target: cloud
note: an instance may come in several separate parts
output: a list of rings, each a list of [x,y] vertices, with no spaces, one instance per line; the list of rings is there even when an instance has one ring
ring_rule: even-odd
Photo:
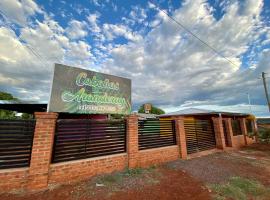
[[[67,35],[72,39],[76,39],[83,38],[88,34],[86,30],[86,24],[83,20],[82,22],[75,20],[71,20],[69,23],[69,25],[66,30]]]
[[[142,37],[138,34],[136,32],[132,32],[129,27],[126,26],[121,24],[109,24],[105,23],[104,25],[103,23],[103,29],[104,35],[105,35],[107,40],[112,40],[116,38],[117,37],[121,36],[127,39],[128,40],[135,41],[139,41]]]
[[[177,108],[189,105],[196,106],[215,106],[242,105],[246,108],[247,92],[251,95],[251,102],[258,108],[265,103],[261,80],[257,79],[263,71],[269,71],[270,55],[269,49],[257,50],[269,44],[270,32],[262,16],[263,0],[227,1],[221,5],[223,10],[222,16],[218,18],[214,15],[214,8],[204,0],[191,1],[185,0],[179,8],[170,12],[174,18],[236,64],[232,65],[189,34],[150,3],[145,10],[139,7],[135,7],[122,18],[122,23],[105,23],[98,13],[87,14],[86,21],[71,20],[66,28],[60,25],[45,13],[44,19],[34,20],[30,17],[42,11],[39,7],[27,12],[22,4],[16,14],[23,13],[24,18],[14,17],[13,21],[20,25],[15,32],[9,27],[0,26],[0,90],[8,91],[22,99],[34,99],[47,102],[48,97],[53,63],[57,62],[89,69],[99,69],[104,72],[127,77],[132,79],[132,97],[135,107],[146,102],[151,102],[163,108]],[[133,29],[139,23],[149,23],[149,31],[142,31],[146,27],[142,26],[141,30]],[[150,22],[147,17],[150,8],[155,15]],[[6,5],[7,1],[0,1],[5,3],[5,11],[11,7]],[[92,1],[102,7],[102,3],[98,1]],[[245,67],[245,63],[249,64],[252,68]],[[24,24],[23,28],[20,24]]]
[[[0,11],[11,21],[21,25],[26,25],[29,17],[30,17],[36,14],[37,13],[43,13],[43,12],[34,1],[30,0],[21,0],[23,1],[15,0],[1,0],[0,3]]]
[[[0,91],[8,91],[21,99],[43,101],[47,102],[49,95],[52,72],[54,63],[63,63],[78,66],[82,66],[85,68],[93,66],[94,59],[91,52],[91,46],[85,42],[80,40],[76,41],[70,40],[67,36],[66,30],[55,21],[51,19],[47,19],[42,22],[38,21],[37,20],[35,25],[22,27],[18,35],[9,27],[0,27],[0,64],[1,68],[0,73]]]
[[[88,15],[87,19],[90,25],[90,30],[95,33],[99,33],[101,30],[97,23],[97,21],[100,16],[100,15],[99,13],[96,13]]]
[[[174,18],[182,23],[210,45],[219,50],[221,54],[227,57],[235,63],[235,66],[229,63],[182,29],[175,23],[167,18],[160,12],[157,13],[156,18],[162,20],[161,24],[153,28],[142,40],[114,47],[111,51],[111,58],[104,65],[104,71],[115,74],[121,75],[132,79],[133,83],[133,101],[138,105],[147,102],[151,102],[158,105],[164,105],[178,106],[188,101],[196,101],[222,105],[238,104],[246,102],[246,93],[249,92],[252,98],[254,104],[263,104],[262,96],[261,83],[257,78],[262,70],[270,67],[268,59],[270,56],[267,51],[258,56],[260,61],[256,66],[255,70],[241,68],[243,56],[253,42],[255,44],[262,34],[258,29],[264,29],[260,16],[262,9],[262,1],[254,1],[241,4],[233,2],[228,5],[224,14],[218,21],[212,13],[213,8],[205,1],[185,1],[182,7],[174,11],[172,14]],[[239,11],[244,8],[244,12]]]

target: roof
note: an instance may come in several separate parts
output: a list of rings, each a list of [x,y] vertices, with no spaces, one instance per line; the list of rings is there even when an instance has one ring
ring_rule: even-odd
[[[152,119],[157,117],[159,115],[154,114],[142,113],[136,113],[136,114],[139,118],[140,119]]]
[[[246,116],[250,114],[244,113],[228,112],[213,110],[202,109],[194,108],[188,108],[186,109],[181,110],[174,112],[172,112],[161,115],[159,115],[160,117],[171,116],[188,115],[213,115],[222,114],[226,115],[241,116]]]
[[[36,112],[42,112],[46,111],[47,107],[47,104],[45,103],[39,103],[31,101],[21,101],[15,100],[17,101],[11,100],[0,100],[0,109],[15,111],[23,113],[31,113],[29,114]]]

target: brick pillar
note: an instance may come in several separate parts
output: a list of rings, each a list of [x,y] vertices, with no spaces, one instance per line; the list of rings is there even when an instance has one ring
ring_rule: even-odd
[[[138,167],[139,146],[138,139],[138,116],[134,114],[133,114],[127,117],[127,145],[128,163],[128,167],[130,168],[134,168]]]
[[[186,137],[184,125],[184,118],[182,117],[177,117],[176,119],[175,117],[176,133],[176,138],[177,144],[179,147],[180,158],[185,159],[187,159],[187,154]]]
[[[239,121],[240,121],[240,125],[241,131],[244,137],[245,145],[247,145],[247,130],[245,120],[247,119],[243,118],[240,118]]]
[[[229,147],[233,147],[233,132],[231,123],[231,119],[230,118],[226,118],[222,120],[226,121],[225,122],[226,129],[227,133],[228,141],[228,145]]]
[[[48,173],[51,160],[54,139],[55,129],[56,122],[58,115],[57,113],[37,112],[35,114],[36,122],[33,143],[29,173],[28,190],[37,190],[46,188],[48,184]]]
[[[213,125],[215,134],[216,142],[216,147],[219,149],[224,149],[226,147],[224,135],[222,121],[222,117],[212,117]]]
[[[255,142],[258,142],[258,128],[256,119],[252,120],[252,126],[255,136]]]

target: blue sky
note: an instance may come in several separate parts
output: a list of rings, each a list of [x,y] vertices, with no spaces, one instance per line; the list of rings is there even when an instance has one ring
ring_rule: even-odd
[[[134,110],[143,103],[150,102],[168,111],[172,111],[189,107],[196,107],[234,111],[250,112],[247,97],[249,92],[251,100],[251,112],[261,116],[268,115],[262,82],[259,78],[262,71],[270,73],[270,2],[261,0],[224,0],[148,1],[118,1],[106,0],[62,1],[0,0],[0,90],[9,92],[22,99],[43,102],[48,102],[53,64],[56,62],[126,77],[132,79],[132,95]],[[232,61],[234,66],[204,45],[181,28],[159,10],[164,10],[206,42]]]

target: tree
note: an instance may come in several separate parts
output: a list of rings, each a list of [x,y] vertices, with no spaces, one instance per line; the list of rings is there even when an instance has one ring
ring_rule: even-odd
[[[0,119],[15,119],[16,117],[16,112],[13,111],[5,110],[0,109]],[[3,92],[0,92],[0,100],[15,100],[15,101],[19,99],[15,98],[14,98],[12,94]]]
[[[16,116],[16,112],[14,111],[0,109],[0,119],[33,119],[33,115],[31,114],[25,113],[21,113],[23,114],[19,117],[20,116]],[[18,98],[13,97],[13,95],[9,93],[3,92],[0,91],[0,100],[9,100],[18,101]]]
[[[165,111],[159,108],[152,105],[150,112],[151,114],[155,114],[160,115],[161,114],[165,114]],[[141,105],[139,109],[138,108],[138,113],[145,113],[144,106],[145,105]]]
[[[17,98],[13,97],[13,95],[9,93],[3,92],[0,91],[0,100],[19,100]]]

